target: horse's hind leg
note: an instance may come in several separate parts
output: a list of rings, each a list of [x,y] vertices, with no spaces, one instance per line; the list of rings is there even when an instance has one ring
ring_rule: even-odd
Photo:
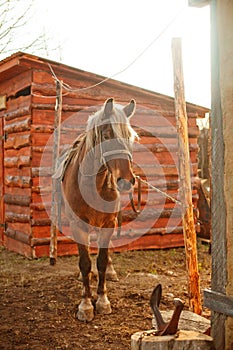
[[[119,280],[113,264],[112,261],[111,257],[109,255],[106,271],[106,279],[107,281],[118,282]],[[91,271],[91,275],[97,278],[97,274],[98,274],[96,270],[95,269]],[[83,279],[81,271],[80,272],[78,278],[79,281],[83,281]]]
[[[108,260],[106,272],[106,280],[115,282],[119,281],[118,277],[113,265],[112,260],[110,256],[108,256]]]
[[[110,303],[107,296],[106,281],[106,272],[108,261],[108,248],[101,248],[100,247],[99,252],[97,259],[97,265],[99,277],[98,287],[97,291],[98,297],[96,305],[96,310],[98,313],[105,314],[109,314],[112,312]]]
[[[92,304],[91,297],[90,279],[91,269],[91,262],[87,245],[79,244],[78,243],[79,253],[79,267],[82,274],[83,280],[83,289],[82,300],[79,306],[77,316],[80,321],[88,322],[91,321],[94,317],[94,308]]]

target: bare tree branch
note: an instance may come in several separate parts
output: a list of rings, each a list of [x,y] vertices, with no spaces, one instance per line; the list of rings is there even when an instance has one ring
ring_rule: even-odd
[[[34,0],[0,0],[0,57],[18,51],[24,51],[29,50],[33,52],[41,52],[47,56],[49,55],[49,51],[60,50],[61,50],[60,44],[59,46],[50,48],[52,47],[47,43],[52,42],[46,33],[45,29],[41,29],[41,32],[35,32],[35,35],[31,30],[31,26],[33,26],[33,20],[35,20],[35,4]]]

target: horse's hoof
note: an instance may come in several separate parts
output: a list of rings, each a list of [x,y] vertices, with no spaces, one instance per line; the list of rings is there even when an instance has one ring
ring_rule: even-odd
[[[93,320],[94,318],[94,308],[92,304],[90,299],[83,299],[78,308],[77,316],[78,320],[82,321],[83,322],[89,322]]]
[[[114,282],[118,282],[119,280],[117,276],[117,274],[114,270],[114,273],[113,271],[109,271],[109,273],[107,270],[106,275],[106,280]]]
[[[99,296],[97,301],[96,304],[96,309],[97,313],[102,314],[111,314],[112,312],[110,301],[109,301],[107,296],[106,295],[102,295],[100,296]]]

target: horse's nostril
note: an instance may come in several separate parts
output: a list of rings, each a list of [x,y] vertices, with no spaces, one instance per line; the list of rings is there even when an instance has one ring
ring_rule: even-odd
[[[118,178],[117,181],[117,186],[120,192],[121,191],[124,189],[124,179],[120,178]]]
[[[118,178],[117,181],[117,186],[119,191],[129,191],[131,189],[132,185],[132,181],[129,181],[122,178]]]

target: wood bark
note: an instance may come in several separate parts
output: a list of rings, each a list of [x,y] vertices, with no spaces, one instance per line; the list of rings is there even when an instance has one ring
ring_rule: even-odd
[[[182,217],[186,255],[186,261],[188,277],[188,287],[190,295],[190,307],[192,311],[200,315],[202,311],[200,291],[200,284],[198,268],[196,241],[196,235],[193,211],[192,194],[191,184],[190,167],[189,146],[188,137],[187,116],[185,98],[183,76],[181,44],[181,39],[173,39],[172,44],[173,63],[174,71],[174,82],[175,104],[178,137],[179,153],[179,174],[181,190],[180,192],[181,196],[181,201],[183,205],[183,210]]]
[[[50,233],[51,237],[50,244],[50,264],[53,265],[56,263],[57,255],[57,236],[58,214],[58,205],[59,195],[57,186],[58,186],[56,179],[52,179],[52,199],[51,218],[52,220]],[[60,132],[61,123],[62,103],[62,84],[59,80],[56,83],[56,95],[57,93],[56,102],[55,112],[54,125],[54,138],[53,161],[53,173],[55,172],[56,168],[57,159],[59,158]]]
[[[178,349],[187,350],[214,350],[213,339],[206,335],[196,332],[192,331],[188,331],[180,330],[176,335],[158,336],[153,335],[154,330],[150,330],[152,331],[138,332],[132,335],[131,340],[131,350],[180,350]]]

